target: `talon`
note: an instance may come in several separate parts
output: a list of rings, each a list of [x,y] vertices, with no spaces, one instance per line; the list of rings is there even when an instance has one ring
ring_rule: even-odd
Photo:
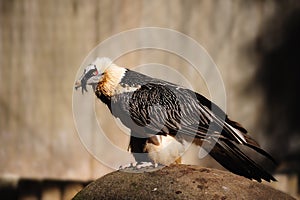
[[[134,168],[133,163],[128,163],[130,164],[124,165],[119,166],[119,170],[122,170],[130,168]]]
[[[152,162],[139,162],[136,166],[137,169],[146,168],[150,168],[148,167],[154,166],[154,163]]]

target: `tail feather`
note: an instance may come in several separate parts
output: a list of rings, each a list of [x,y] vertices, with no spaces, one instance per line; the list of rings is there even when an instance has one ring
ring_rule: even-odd
[[[247,146],[253,149],[259,153],[263,155],[273,162],[275,165],[278,165],[277,161],[269,154],[267,152],[260,148],[256,146],[254,146],[250,144],[244,144]]]
[[[259,153],[263,155],[269,159],[276,165],[278,164],[272,156],[262,149],[261,149],[259,144],[253,139],[248,135],[246,134],[242,135],[245,137],[246,141],[247,142],[243,145],[245,145],[249,147]]]
[[[254,179],[261,183],[262,179],[263,179],[269,182],[272,181],[276,181],[276,179],[259,165],[238,148],[235,144],[228,140],[218,140],[213,149],[208,153],[224,167],[230,171],[237,174],[245,177],[250,179]]]

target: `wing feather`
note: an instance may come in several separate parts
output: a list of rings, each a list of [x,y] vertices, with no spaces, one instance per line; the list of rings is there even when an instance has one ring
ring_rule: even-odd
[[[273,158],[266,152],[259,147],[258,143],[247,135],[247,130],[238,123],[229,119],[227,115],[216,105],[201,95],[192,91],[170,83],[130,71],[128,71],[129,74],[122,84],[130,86],[130,84],[139,85],[138,89],[128,92],[120,93],[112,97],[110,108],[114,116],[120,118],[124,125],[132,130],[132,134],[138,130],[137,127],[142,128],[145,139],[149,134],[164,135],[170,135],[175,137],[177,133],[181,133],[186,137],[190,137],[196,144],[200,145],[205,142],[217,141],[210,154],[226,168],[238,174],[260,181],[260,177],[266,180],[276,180],[266,172],[250,158],[239,149],[236,145],[241,144],[247,146],[275,162]],[[131,147],[134,142],[130,142]],[[144,140],[139,141],[144,142]]]
[[[222,124],[221,116],[217,116],[209,109],[208,105],[203,105],[200,100],[204,97],[199,98],[199,94],[195,93],[190,90],[176,87],[167,83],[151,83],[153,82],[142,85],[136,92],[118,94],[113,102],[118,103],[128,103],[128,106],[117,106],[124,108],[123,112],[128,112],[127,117],[134,121],[138,125],[146,128],[149,132],[153,132],[157,131],[157,134],[169,134],[174,135],[179,131],[191,137],[205,138],[208,133],[212,136],[220,137],[220,134],[214,134],[215,132],[219,132],[230,139],[234,139],[238,142],[235,135],[231,132],[225,133],[222,132],[225,121]],[[227,116],[224,114],[224,121]],[[231,131],[228,128],[227,131]]]
[[[127,115],[121,115],[126,117],[128,119],[123,119],[116,115],[126,126],[126,121],[129,119],[139,126],[145,127],[146,131],[153,134],[169,134],[175,136],[178,131],[190,137],[203,139],[207,137],[220,137],[237,143],[238,144],[244,144],[273,160],[271,156],[261,149],[256,141],[246,135],[247,131],[238,123],[229,119],[227,115],[217,106],[203,96],[188,89],[182,88],[176,85],[156,79],[151,79],[151,80],[142,85],[139,89],[133,92],[129,92],[116,95],[112,100],[112,104],[128,104],[126,105],[116,106],[124,110],[120,112],[127,112]],[[129,124],[128,128],[133,128]]]

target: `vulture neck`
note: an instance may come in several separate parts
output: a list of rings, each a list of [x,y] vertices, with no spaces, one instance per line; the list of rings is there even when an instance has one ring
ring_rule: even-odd
[[[126,69],[118,66],[114,64],[113,64],[104,70],[106,71],[104,71],[102,80],[98,83],[98,85],[96,89],[97,93],[98,91],[102,94],[108,97],[111,97],[115,95],[116,91],[117,88],[120,83],[126,72]]]

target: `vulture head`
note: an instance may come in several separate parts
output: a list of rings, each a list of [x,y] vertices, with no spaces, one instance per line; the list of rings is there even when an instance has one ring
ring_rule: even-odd
[[[108,58],[97,58],[94,62],[90,64],[83,70],[83,74],[81,76],[75,83],[75,88],[76,90],[81,87],[82,89],[82,93],[87,92],[87,85],[93,86],[92,87],[95,92],[95,89],[97,85],[102,79],[104,70],[112,64],[112,61]]]

